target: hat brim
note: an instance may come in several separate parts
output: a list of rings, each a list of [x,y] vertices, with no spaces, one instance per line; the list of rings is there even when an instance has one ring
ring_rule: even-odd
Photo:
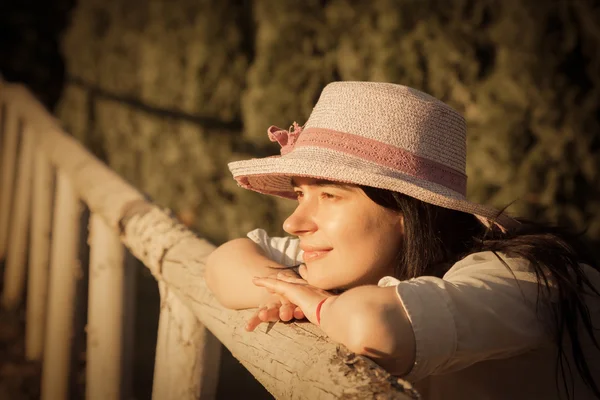
[[[367,186],[395,191],[434,205],[476,215],[486,225],[491,221],[504,228],[509,228],[515,223],[513,219],[491,207],[468,201],[463,195],[442,185],[422,179],[378,165],[360,158],[323,148],[309,146],[297,148],[286,155],[232,162],[228,164],[231,173],[241,187],[264,194],[290,199],[296,198],[291,180],[292,177],[307,177]]]

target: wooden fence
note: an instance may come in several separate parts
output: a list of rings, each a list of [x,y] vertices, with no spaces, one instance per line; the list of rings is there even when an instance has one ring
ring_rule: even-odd
[[[68,398],[72,343],[83,334],[73,327],[74,314],[81,300],[75,294],[83,276],[88,276],[86,399],[118,399],[123,397],[124,378],[131,374],[126,361],[131,355],[125,340],[132,335],[131,326],[123,323],[123,314],[134,292],[126,287],[129,272],[124,263],[124,245],[148,268],[157,281],[161,299],[153,388],[153,399],[211,399],[215,397],[221,344],[227,347],[270,393],[281,399],[376,398],[387,399],[413,399],[419,396],[407,382],[394,378],[370,360],[350,353],[344,347],[329,341],[319,328],[307,322],[276,325],[267,333],[263,328],[249,334],[243,329],[251,311],[234,311],[223,308],[207,288],[203,277],[205,260],[215,246],[196,236],[172,217],[169,212],[146,200],[143,195],[92,155],[61,128],[61,124],[38,102],[24,86],[0,81],[0,162],[0,259],[5,261],[1,307],[13,311],[26,301],[26,358],[42,363],[41,399],[60,400]],[[78,255],[82,233],[80,219],[85,206],[89,209],[89,273],[85,274]],[[222,377],[233,381],[236,377]]]

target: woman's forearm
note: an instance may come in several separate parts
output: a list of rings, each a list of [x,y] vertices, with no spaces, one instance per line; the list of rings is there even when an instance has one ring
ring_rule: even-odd
[[[403,375],[409,372],[414,362],[416,345],[411,324],[401,303],[398,298],[394,287],[382,288],[374,286],[362,286],[347,291],[326,301],[321,309],[321,329],[333,340],[343,344],[355,353],[367,356],[371,358],[390,372],[396,375]]]
[[[273,268],[283,268],[283,266],[267,258],[261,248],[248,238],[241,238],[227,242],[216,249],[207,259],[205,277],[207,285],[221,304],[227,308],[238,309],[254,308],[264,303],[271,295],[263,288],[257,286],[252,283],[252,278],[256,276],[267,276],[277,271]]]

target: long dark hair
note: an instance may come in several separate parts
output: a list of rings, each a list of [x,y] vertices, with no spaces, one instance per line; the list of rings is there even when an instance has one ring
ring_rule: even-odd
[[[581,240],[581,234],[573,234],[565,229],[519,220],[519,227],[505,233],[496,227],[487,228],[473,215],[432,205],[402,194],[372,187],[361,187],[367,196],[379,205],[402,213],[404,218],[405,239],[403,247],[397,258],[395,276],[402,280],[426,275],[442,277],[452,265],[469,254],[491,250],[510,271],[509,266],[499,253],[509,258],[521,258],[529,262],[538,282],[538,303],[547,301],[551,304],[554,339],[558,353],[556,376],[557,386],[561,380],[569,398],[573,388],[573,376],[564,347],[569,344],[577,370],[585,383],[599,399],[600,389],[591,372],[581,345],[579,326],[583,328],[594,344],[600,350],[584,295],[600,296],[599,288],[594,288],[582,269],[581,263],[598,270],[598,265],[590,252]],[[550,302],[550,283],[557,288],[557,300]],[[571,381],[568,385],[567,372]]]

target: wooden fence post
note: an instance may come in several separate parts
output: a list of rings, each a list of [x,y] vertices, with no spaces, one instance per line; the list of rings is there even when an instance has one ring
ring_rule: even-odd
[[[10,104],[4,102],[4,130],[2,146],[2,173],[0,185],[0,260],[5,258],[8,241],[8,237],[14,182],[14,177],[18,139],[19,122],[16,113]]]
[[[76,281],[81,275],[81,267],[78,260],[78,249],[81,208],[78,198],[71,181],[59,168],[57,174],[57,190],[54,215],[50,271],[50,283],[48,297],[47,330],[44,344],[41,395],[41,400],[64,400],[68,398],[69,392],[70,353],[71,345],[74,336],[73,327],[73,318]]]
[[[8,310],[14,310],[22,303],[25,285],[26,259],[30,214],[30,210],[32,163],[35,135],[36,134],[29,125],[25,123],[22,131],[18,165],[16,188],[13,206],[14,211],[10,217],[10,235],[11,241],[6,253],[6,261],[4,275],[4,289],[2,295],[2,306]]]
[[[49,261],[53,191],[53,170],[44,152],[38,148],[34,155],[34,165],[31,220],[29,267],[26,314],[26,330],[25,353],[28,360],[41,360],[45,332]]]
[[[197,399],[210,400],[215,398],[219,372],[221,344],[198,320],[196,316],[169,290],[164,283],[159,281],[159,288],[161,295],[161,307],[159,323],[152,396],[154,400],[173,400],[178,399],[193,400]]]
[[[87,342],[86,400],[95,400],[116,399],[120,398],[122,378],[123,337],[124,287],[124,248],[118,236],[105,222],[98,214],[92,214],[90,220],[90,232],[89,236],[90,252],[89,298],[88,303]]]

